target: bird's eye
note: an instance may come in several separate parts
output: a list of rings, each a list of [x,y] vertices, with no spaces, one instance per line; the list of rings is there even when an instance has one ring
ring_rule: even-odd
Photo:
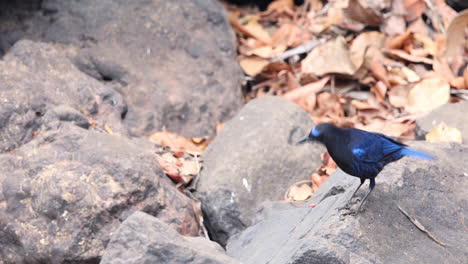
[[[311,132],[312,136],[315,137],[319,137],[320,135],[320,131],[315,127],[314,127]]]

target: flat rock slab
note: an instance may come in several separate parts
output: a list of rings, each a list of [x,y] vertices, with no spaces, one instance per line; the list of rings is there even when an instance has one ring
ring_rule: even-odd
[[[466,101],[453,104],[446,104],[434,110],[416,121],[417,128],[416,129],[417,135],[423,137],[429,132],[436,126],[443,122],[449,126],[454,127],[460,130],[462,134],[463,144],[468,144],[468,102]]]
[[[419,144],[414,145],[437,156],[438,160],[431,162],[405,158],[386,167],[376,179],[376,187],[364,206],[365,211],[355,214],[359,201],[367,191],[367,184],[357,193],[357,197],[351,199],[352,194],[359,183],[358,179],[345,174],[339,170],[335,173],[322,185],[309,203],[287,207],[267,205],[261,213],[262,217],[259,222],[229,240],[227,247],[228,254],[247,264],[256,263],[280,264],[287,263],[454,263],[465,263],[468,258],[468,236],[463,219],[468,209],[468,197],[466,191],[468,187],[468,171],[459,165],[468,163],[468,147],[456,144]],[[420,230],[399,210],[398,206],[423,225],[426,230],[445,246],[440,245]],[[308,204],[317,204],[313,209]]]
[[[257,206],[266,201],[283,200],[285,193],[290,185],[301,180],[308,179],[312,172],[321,165],[320,155],[325,149],[319,145],[295,145],[297,140],[308,133],[312,126],[312,122],[307,113],[298,106],[281,98],[265,96],[251,101],[231,120],[224,127],[221,132],[209,146],[203,155],[204,167],[201,173],[197,189],[197,194],[201,200],[203,209],[212,238],[224,245],[229,236],[242,230],[251,224]]]
[[[178,233],[165,223],[150,215],[140,212],[135,212],[121,224],[118,230],[114,233],[102,259],[101,264],[129,264],[152,263],[170,264],[195,263],[203,264],[207,263],[214,264],[239,264],[241,263],[226,255],[225,251],[220,245],[201,237],[184,237]]]
[[[98,263],[112,234],[127,217],[135,211],[140,210],[156,216],[180,233],[188,235],[198,235],[199,231],[192,205],[192,200],[177,190],[163,172],[157,161],[152,144],[142,140],[130,140],[123,136],[113,135],[85,129],[69,122],[59,122],[55,128],[43,128],[33,140],[9,153],[0,154],[0,165],[2,169],[0,176],[0,259],[6,263]]]
[[[46,0],[42,1],[29,1],[36,10],[27,12],[14,4],[4,4],[1,32],[0,49],[5,49],[19,39],[26,38],[43,42],[61,43],[64,53],[71,57],[80,69],[96,79],[120,91],[128,104],[128,112],[125,116],[125,123],[134,135],[147,135],[163,129],[189,137],[214,136],[216,122],[224,122],[233,116],[241,106],[242,100],[241,87],[242,73],[235,59],[236,54],[235,38],[227,20],[224,8],[218,0],[202,0],[198,1],[184,0],[167,1],[163,0],[148,1],[144,0],[126,1],[95,0],[73,1]]]

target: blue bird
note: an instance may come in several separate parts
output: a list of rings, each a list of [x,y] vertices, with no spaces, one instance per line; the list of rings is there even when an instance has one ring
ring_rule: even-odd
[[[309,134],[298,141],[298,144],[308,141],[317,141],[325,145],[330,155],[341,170],[350,175],[360,178],[361,183],[353,194],[353,197],[366,180],[370,179],[369,191],[359,205],[358,212],[364,202],[375,187],[375,178],[383,168],[384,166],[405,156],[409,156],[429,160],[434,160],[433,156],[412,149],[400,142],[383,134],[369,132],[353,128],[341,128],[328,123],[324,123],[313,127]]]

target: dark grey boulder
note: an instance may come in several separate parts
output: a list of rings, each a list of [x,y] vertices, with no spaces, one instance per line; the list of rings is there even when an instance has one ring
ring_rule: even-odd
[[[43,125],[34,139],[9,153],[0,154],[0,241],[0,259],[5,263],[97,263],[103,254],[111,235],[127,217],[135,211],[141,210],[155,216],[182,234],[191,235],[199,235],[199,230],[192,205],[192,200],[180,192],[162,171],[156,158],[153,145],[143,140],[131,140],[125,137],[85,129],[71,122],[61,121],[51,128]]]
[[[251,101],[231,120],[224,127],[221,132],[209,146],[203,155],[204,167],[201,173],[197,187],[197,193],[202,202],[203,211],[206,216],[207,224],[213,239],[224,245],[229,237],[247,227],[251,224],[257,206],[266,201],[282,200],[289,186],[297,181],[308,179],[311,173],[320,166],[320,153],[325,150],[319,145],[295,145],[297,140],[308,133],[312,126],[312,122],[307,113],[298,106],[281,98],[265,96]]]
[[[73,1],[45,0],[28,13],[13,4],[5,4],[4,27],[0,28],[2,35],[0,42],[0,49],[21,38],[27,38],[40,41],[65,44],[65,52],[82,71],[111,87],[118,89],[123,95],[128,104],[128,112],[125,116],[125,123],[134,135],[146,135],[165,129],[188,137],[195,136],[214,136],[216,122],[224,122],[233,116],[241,106],[242,100],[241,87],[242,73],[235,59],[236,54],[235,39],[222,5],[218,0],[186,0],[168,1],[164,0],[148,1],[143,0],[127,1],[95,0]]]
[[[454,127],[460,130],[462,134],[463,144],[468,144],[468,102],[466,101],[453,104],[446,104],[442,106],[437,108],[423,117],[416,120],[416,132],[418,136],[422,137],[422,138],[436,126],[443,122],[449,126]]]
[[[185,237],[179,234],[167,224],[152,216],[141,212],[135,212],[123,222],[119,228],[113,235],[102,259],[101,264],[124,264],[157,263],[180,264],[184,263],[215,264],[232,264],[241,263],[227,255],[221,246],[202,237]]]
[[[345,174],[340,170],[334,173],[319,189],[310,202],[287,207],[266,205],[259,222],[231,238],[227,245],[228,254],[238,259],[243,263],[267,263],[272,264],[295,263],[440,263],[465,263],[468,258],[468,236],[462,219],[468,210],[468,197],[465,192],[468,187],[468,172],[460,164],[468,163],[468,147],[457,144],[419,144],[413,145],[436,155],[438,160],[432,162],[406,158],[387,166],[376,179],[376,187],[364,206],[364,211],[356,215],[355,210],[367,190],[367,184],[357,193],[357,197],[351,199],[352,194],[359,183],[359,179]],[[439,244],[417,228],[398,208],[398,206],[420,222],[429,233],[445,246]],[[317,204],[313,209],[308,204]]]
[[[73,65],[68,58],[64,56],[55,49],[53,45],[42,43],[37,43],[25,40],[17,43],[0,61],[0,153],[17,148],[31,140],[42,124],[49,123],[53,125],[54,120],[59,120],[73,122],[83,127],[90,127],[87,118],[94,120],[102,130],[104,125],[111,127],[114,132],[126,134],[126,130],[121,123],[121,117],[126,111],[127,107],[120,93],[109,87],[84,74]]]

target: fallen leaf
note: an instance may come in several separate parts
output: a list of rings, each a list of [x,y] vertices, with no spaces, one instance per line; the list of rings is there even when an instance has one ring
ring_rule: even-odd
[[[406,79],[407,81],[411,83],[420,81],[421,79],[418,74],[414,71],[406,67],[401,67],[403,68],[400,68],[402,73]]]
[[[404,33],[396,36],[387,41],[386,46],[389,49],[399,49],[403,47],[405,42],[410,41],[413,37],[413,32],[409,31],[411,30],[406,30]]]
[[[450,85],[456,89],[467,89],[468,87],[465,86],[465,78],[462,76],[460,77],[455,78],[450,81]]]
[[[446,33],[446,46],[444,55],[449,63],[452,63],[456,56],[460,56],[461,49],[465,46],[463,44],[465,41],[465,29],[468,25],[468,9],[460,13],[451,21]]]
[[[234,13],[230,18],[231,25],[236,29],[242,33],[249,36],[254,38],[266,44],[271,44],[271,37],[269,33],[263,28],[263,26],[258,23],[259,17],[257,16],[247,16],[240,19],[245,23],[239,22],[239,13]]]
[[[377,31],[367,31],[369,32],[364,32],[358,35],[352,42],[349,49],[351,59],[353,63],[356,67],[360,67],[364,62],[364,57],[366,52],[370,47],[374,47],[379,50],[383,45],[383,43],[385,36],[381,33]]]
[[[383,51],[385,54],[395,58],[402,59],[409,62],[418,63],[423,63],[431,65],[433,64],[433,60],[428,58],[411,55],[405,52],[405,51],[393,49],[383,49]]]
[[[401,85],[393,87],[388,93],[389,99],[390,104],[397,108],[400,108],[407,107],[408,103],[408,93],[409,91],[407,87]]]
[[[406,21],[412,21],[420,17],[426,8],[426,4],[425,4],[424,0],[404,0],[404,5],[406,9],[406,13],[405,17]]]
[[[391,36],[399,35],[404,33],[406,29],[406,22],[403,16],[397,15],[392,15],[385,19],[385,23],[384,21],[381,31],[382,30],[386,35]]]
[[[299,186],[295,185],[291,186],[288,192],[287,196],[288,200],[297,201],[303,201],[307,200],[312,196],[313,192],[312,187],[308,184],[304,183]]]
[[[302,98],[306,97],[306,96],[311,94],[315,94],[321,90],[322,90],[325,85],[329,81],[330,77],[327,76],[316,82],[314,82],[310,83],[298,88],[284,94],[283,97],[284,98],[288,100],[295,101]]]
[[[438,76],[434,76],[422,80],[413,87],[408,94],[408,102],[407,111],[411,113],[422,112],[426,112],[436,108],[448,102],[450,98],[450,86],[447,81],[443,78]]]
[[[274,48],[270,46],[267,46],[256,48],[246,52],[245,55],[250,56],[254,55],[265,59],[270,58],[281,53],[285,51],[287,47],[286,45],[280,45]]]
[[[256,57],[245,57],[240,60],[240,65],[243,70],[247,75],[251,76],[255,76],[262,72],[263,69],[270,63],[268,60]]]
[[[332,73],[342,74],[352,76],[358,70],[352,61],[344,38],[340,36],[335,39],[319,46],[312,50],[302,62],[302,73],[310,73],[321,76]]]
[[[346,13],[348,17],[356,21],[372,26],[378,26],[383,23],[383,18],[380,12],[372,7],[368,5],[366,0],[349,0],[348,6],[346,9]],[[374,4],[371,6],[375,6]]]
[[[160,131],[162,132],[157,132],[153,134],[148,139],[163,146],[169,147],[172,151],[177,152],[187,152],[192,154],[199,155],[203,152],[203,149],[197,146],[191,142],[191,140],[167,131]]]
[[[451,142],[462,143],[462,134],[460,130],[454,127],[447,126],[444,122],[441,122],[441,123],[434,127],[425,137],[426,141],[431,142]]]
[[[374,119],[369,124],[365,125],[357,124],[356,127],[357,128],[371,132],[383,133],[389,136],[394,137],[398,137],[402,135],[406,130],[411,129],[408,124],[398,123],[387,120],[381,119]]]

